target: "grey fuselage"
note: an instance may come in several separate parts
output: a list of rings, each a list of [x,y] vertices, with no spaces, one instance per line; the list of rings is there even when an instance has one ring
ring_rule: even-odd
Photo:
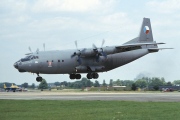
[[[44,51],[40,51],[36,53],[31,54],[30,56],[37,56],[33,58],[28,60],[23,61],[23,59],[14,64],[18,64],[18,68],[20,72],[27,72],[45,74],[65,74],[80,73],[99,72],[105,72],[126,64],[135,60],[151,52],[147,49],[139,49],[128,51],[123,52],[115,47],[104,47],[103,50],[108,53],[106,59],[104,56],[100,56],[98,63],[95,56],[94,58],[94,55],[90,55],[85,57],[81,56],[81,65],[78,61],[78,56],[72,57],[71,57],[75,50],[70,50]]]

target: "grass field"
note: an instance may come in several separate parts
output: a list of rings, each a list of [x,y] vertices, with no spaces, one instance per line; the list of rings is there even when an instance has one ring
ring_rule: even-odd
[[[180,102],[138,102],[116,101],[67,101],[47,100],[0,100],[0,120],[176,120],[180,119]]]

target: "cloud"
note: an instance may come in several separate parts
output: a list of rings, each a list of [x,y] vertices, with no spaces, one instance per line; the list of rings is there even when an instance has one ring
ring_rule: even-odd
[[[67,11],[68,12],[84,12],[96,10],[102,8],[102,6],[106,6],[110,5],[113,1],[114,0],[104,0],[106,1],[100,0],[52,0],[54,1],[50,0],[38,0],[35,4],[33,8],[33,11],[38,12],[42,12],[46,11],[53,12],[61,12],[59,11],[63,12]]]
[[[157,12],[164,13],[172,13],[178,10],[180,10],[180,1],[178,0],[168,0],[164,1],[151,1],[146,4],[148,7],[153,8],[151,9]]]

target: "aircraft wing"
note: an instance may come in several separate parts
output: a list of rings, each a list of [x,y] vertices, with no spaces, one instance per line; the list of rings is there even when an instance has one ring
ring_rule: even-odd
[[[115,47],[118,49],[130,48],[135,47],[139,47],[143,45],[153,45],[164,44],[166,43],[136,43],[132,44],[125,44],[118,46]]]

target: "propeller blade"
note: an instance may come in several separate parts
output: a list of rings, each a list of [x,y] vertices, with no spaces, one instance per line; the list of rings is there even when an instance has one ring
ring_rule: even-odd
[[[102,51],[101,53],[103,57],[104,56],[106,58],[107,58],[107,54],[106,53]]]
[[[78,48],[77,41],[75,41],[75,44],[77,50]]]
[[[97,49],[96,45],[94,44],[92,45],[93,49]]]
[[[101,47],[102,48],[105,42],[105,40],[103,39]]]
[[[76,56],[76,52],[74,52],[71,56],[71,58],[75,57]]]
[[[31,47],[29,45],[29,51],[32,53]]]
[[[82,62],[81,60],[81,57],[79,55],[77,61],[79,64],[80,66]]]

